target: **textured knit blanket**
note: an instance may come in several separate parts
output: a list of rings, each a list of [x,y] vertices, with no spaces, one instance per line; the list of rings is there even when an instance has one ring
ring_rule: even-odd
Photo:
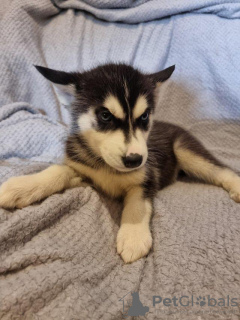
[[[34,64],[67,71],[85,70],[105,62],[126,62],[146,72],[154,72],[176,63],[176,70],[171,79],[163,84],[157,98],[157,118],[183,126],[196,135],[213,154],[240,173],[240,1],[206,0],[174,0],[127,0],[121,1],[111,0],[1,0],[0,18],[0,184],[12,176],[37,172],[56,162],[61,162],[69,121],[69,110],[60,104],[57,94],[51,84],[36,71]],[[153,236],[153,248],[147,257],[128,265],[124,264],[116,251],[116,237],[119,225],[122,204],[108,199],[90,187],[67,190],[21,210],[0,210],[0,319],[79,320],[104,320],[129,318],[170,320],[177,319],[192,320],[239,319],[240,287],[240,205],[233,202],[224,190],[184,178],[160,192],[154,201],[154,213],[151,225]]]

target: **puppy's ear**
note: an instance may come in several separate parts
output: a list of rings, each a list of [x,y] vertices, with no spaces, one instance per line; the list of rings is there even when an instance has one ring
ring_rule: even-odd
[[[153,74],[150,74],[149,76],[153,81],[156,85],[157,85],[165,81],[170,78],[170,77],[175,69],[175,65],[173,65],[163,70]]]
[[[51,69],[40,66],[35,66],[38,71],[47,79],[53,83],[60,102],[64,105],[67,106],[71,104],[74,100],[75,99],[76,87],[78,84],[80,80],[80,74],[74,73],[70,73]]]

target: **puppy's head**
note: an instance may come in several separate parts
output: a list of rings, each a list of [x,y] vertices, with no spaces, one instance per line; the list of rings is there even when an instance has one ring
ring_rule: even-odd
[[[83,73],[69,73],[36,66],[39,72],[49,80],[56,84],[61,93],[60,97],[63,104],[71,104],[72,122],[72,132],[81,136],[96,155],[101,158],[111,167],[119,171],[125,172],[140,168],[144,165],[148,157],[147,140],[153,120],[154,106],[154,92],[157,85],[170,77],[174,70],[175,66],[172,66],[162,71],[152,74],[144,74],[129,66],[122,64],[107,64]]]

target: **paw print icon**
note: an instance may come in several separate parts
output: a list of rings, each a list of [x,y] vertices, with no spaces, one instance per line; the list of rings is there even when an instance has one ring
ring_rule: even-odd
[[[197,298],[196,305],[200,305],[202,307],[206,304],[205,297],[200,296],[198,297]]]

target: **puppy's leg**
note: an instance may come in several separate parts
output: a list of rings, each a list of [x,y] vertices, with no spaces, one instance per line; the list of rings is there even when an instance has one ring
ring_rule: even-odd
[[[179,138],[177,138],[174,144],[174,152],[179,164],[181,169],[188,174],[194,176],[203,180],[207,182],[221,187],[228,191],[232,199],[237,202],[240,202],[240,177],[233,171],[222,164],[209,153],[202,145],[202,144],[188,133],[184,132]]]
[[[129,263],[134,261],[148,254],[149,251],[152,245],[152,239],[149,224],[152,211],[152,200],[144,198],[143,190],[140,186],[138,187],[133,187],[127,194],[124,201],[124,208],[122,213],[121,224],[117,237],[117,251],[121,256],[125,263]]]
[[[17,207],[18,208],[22,208],[27,206],[35,202],[45,198],[55,193],[63,190],[69,188],[77,186],[81,184],[81,178],[77,175],[75,171],[69,167],[65,165],[53,165],[41,172],[31,175],[21,176],[17,177],[13,177],[6,181],[0,188],[0,207],[11,208]]]

